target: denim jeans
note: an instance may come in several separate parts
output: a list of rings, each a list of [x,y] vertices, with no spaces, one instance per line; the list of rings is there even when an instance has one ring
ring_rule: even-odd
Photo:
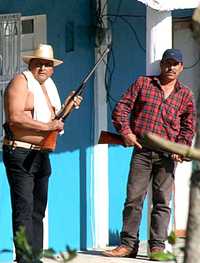
[[[153,206],[151,214],[150,237],[149,242],[150,248],[156,246],[164,248],[167,237],[167,233],[170,216],[170,209],[169,205],[171,197],[174,178],[175,163],[168,154],[157,152],[145,148],[141,150],[137,149],[133,153],[130,168],[127,187],[127,195],[124,206],[123,215],[123,225],[121,233],[121,243],[130,247],[137,247],[139,242],[139,227],[140,225],[144,200],[147,193],[150,181],[152,180],[152,202]]]
[[[15,236],[20,226],[24,226],[27,240],[34,253],[43,249],[43,220],[47,203],[48,185],[49,177],[51,173],[51,168],[49,158],[49,154],[45,152],[17,147],[13,148],[11,146],[3,145],[3,160],[5,167],[10,188],[12,211],[13,232]],[[17,254],[17,262],[21,256]],[[17,253],[17,246],[16,251]]]

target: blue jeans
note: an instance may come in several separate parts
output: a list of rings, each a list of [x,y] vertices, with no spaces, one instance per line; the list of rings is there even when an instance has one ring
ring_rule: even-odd
[[[51,173],[51,167],[48,153],[40,151],[27,149],[19,147],[13,148],[11,146],[3,145],[3,160],[5,167],[10,188],[12,211],[13,232],[15,236],[20,226],[24,226],[27,240],[34,253],[43,249],[43,220],[47,203],[48,185],[49,177]],[[20,261],[20,255],[17,253],[17,261]],[[15,251],[17,252],[17,246]]]
[[[150,236],[149,243],[150,247],[160,247],[164,248],[167,235],[168,226],[170,219],[170,209],[169,205],[171,197],[174,178],[175,163],[168,154],[157,152],[143,148],[142,150],[136,149],[133,153],[130,168],[127,187],[127,195],[124,206],[123,215],[123,225],[121,233],[121,243],[130,247],[138,247],[139,241],[139,228],[141,220],[143,204],[145,197],[147,193],[149,184],[152,178],[152,200],[153,206],[151,214]]]

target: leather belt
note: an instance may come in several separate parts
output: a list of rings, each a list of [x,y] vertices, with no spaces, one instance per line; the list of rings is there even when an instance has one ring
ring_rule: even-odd
[[[41,150],[42,148],[41,146],[29,143],[16,140],[9,140],[4,138],[3,141],[3,145],[8,145],[13,147],[14,148],[19,147],[32,150]]]

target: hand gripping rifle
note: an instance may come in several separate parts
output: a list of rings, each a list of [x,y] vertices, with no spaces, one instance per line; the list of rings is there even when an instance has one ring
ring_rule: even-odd
[[[60,118],[63,122],[65,120],[75,107],[74,102],[74,98],[77,96],[81,96],[83,92],[86,87],[86,84],[87,82],[95,71],[98,66],[102,61],[106,55],[109,51],[109,48],[107,48],[103,53],[101,57],[98,60],[95,65],[92,69],[86,76],[82,81],[78,88],[77,89],[73,94],[68,96],[65,101],[61,108],[61,110],[56,114],[55,119],[59,120]],[[54,150],[56,146],[57,136],[59,132],[60,131],[50,131],[46,138],[45,137],[41,144],[42,150],[54,151],[52,150]]]

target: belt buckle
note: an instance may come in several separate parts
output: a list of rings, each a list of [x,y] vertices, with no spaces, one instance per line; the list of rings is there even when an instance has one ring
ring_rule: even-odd
[[[31,144],[30,149],[35,150],[41,150],[41,147],[39,145],[35,145]]]

